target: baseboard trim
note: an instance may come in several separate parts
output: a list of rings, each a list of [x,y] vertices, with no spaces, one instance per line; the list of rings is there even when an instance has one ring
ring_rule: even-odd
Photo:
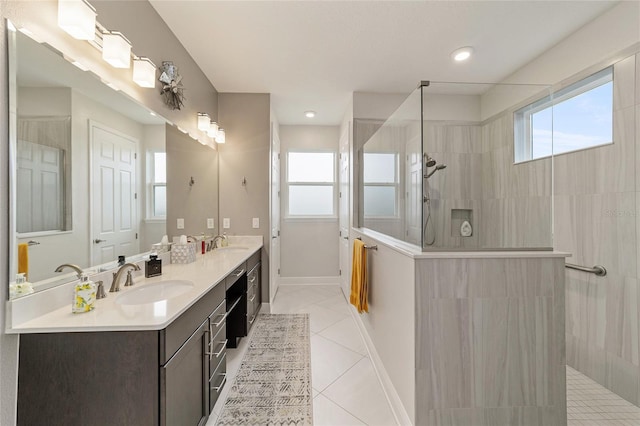
[[[349,310],[357,325],[359,331],[364,341],[371,361],[377,376],[382,386],[383,391],[390,405],[397,424],[398,425],[412,425],[410,418],[394,386],[370,337],[359,314],[350,306]]]
[[[322,284],[327,285],[340,285],[340,276],[328,276],[326,277],[280,277],[278,282],[278,286],[289,285],[318,285]]]

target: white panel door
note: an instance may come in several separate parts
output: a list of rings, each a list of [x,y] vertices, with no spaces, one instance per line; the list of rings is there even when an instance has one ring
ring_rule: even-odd
[[[64,228],[63,210],[64,196],[64,150],[21,140],[17,145],[17,192],[21,195],[18,198],[16,220],[17,231],[23,233],[46,231],[58,231]]]
[[[127,137],[96,123],[90,123],[92,168],[92,209],[91,213],[92,227],[92,264],[100,264],[117,260],[119,255],[130,256],[140,252],[137,231],[137,198],[135,189],[136,181],[136,142]]]
[[[339,256],[341,285],[346,296],[350,294],[351,262],[351,249],[349,241],[350,219],[349,215],[350,201],[349,195],[350,179],[350,157],[349,153],[351,129],[350,121],[348,125],[344,130],[340,137],[339,144],[339,233]]]
[[[277,125],[276,127],[272,121],[271,126],[271,175],[270,202],[271,206],[270,219],[271,238],[270,241],[270,281],[269,302],[272,303],[278,288],[280,272],[280,189],[280,142]]]

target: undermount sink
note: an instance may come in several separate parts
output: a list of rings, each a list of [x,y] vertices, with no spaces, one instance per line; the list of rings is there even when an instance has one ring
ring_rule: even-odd
[[[248,247],[242,246],[228,246],[224,247],[220,247],[215,249],[216,251],[225,252],[241,251],[245,251],[249,249]]]
[[[182,280],[168,280],[150,284],[142,285],[131,289],[117,296],[114,303],[121,305],[137,305],[156,302],[173,298],[181,295],[193,289],[194,283],[190,281]]]

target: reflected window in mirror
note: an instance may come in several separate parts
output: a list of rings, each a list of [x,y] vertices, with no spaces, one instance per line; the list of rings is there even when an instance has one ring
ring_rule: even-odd
[[[16,227],[19,234],[35,234],[67,231],[71,229],[70,170],[71,146],[71,117],[23,117],[19,116],[17,121],[16,178]]]
[[[150,171],[149,178],[148,198],[150,202],[148,206],[147,219],[166,219],[167,206],[166,179],[166,152],[150,151],[147,155],[148,170]]]

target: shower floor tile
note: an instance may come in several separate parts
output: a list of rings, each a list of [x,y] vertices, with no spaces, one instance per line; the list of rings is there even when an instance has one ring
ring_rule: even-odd
[[[625,400],[571,367],[567,366],[567,408],[568,426],[640,426],[640,408]]]

